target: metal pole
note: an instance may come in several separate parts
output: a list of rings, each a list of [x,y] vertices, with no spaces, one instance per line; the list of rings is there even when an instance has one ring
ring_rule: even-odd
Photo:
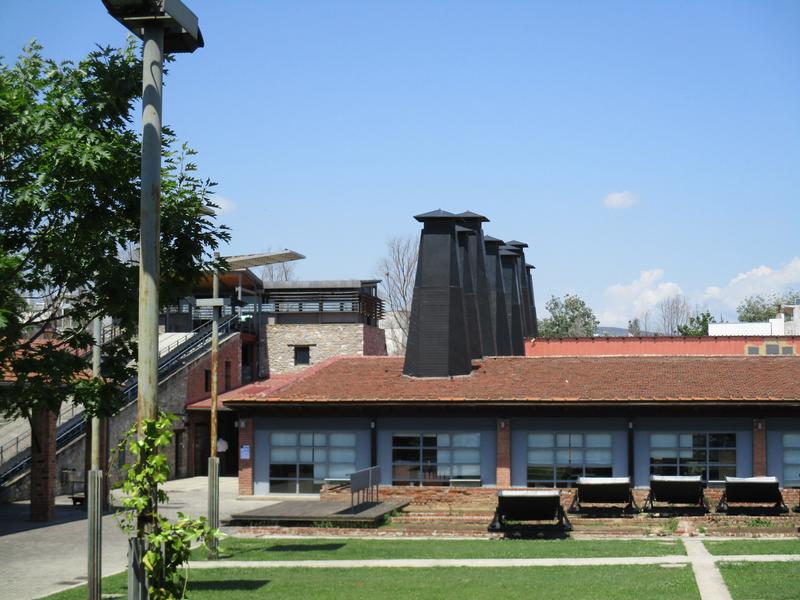
[[[87,504],[89,535],[88,562],[88,600],[101,600],[102,588],[101,550],[102,534],[102,486],[103,477],[100,468],[100,419],[94,415],[91,420],[91,469],[88,474],[87,483]],[[95,379],[100,376],[101,350],[101,318],[95,318],[93,325],[94,342],[92,354],[92,374]]]
[[[220,307],[213,306],[211,345],[211,395],[210,418],[210,454],[208,466],[208,516],[209,526],[213,529],[219,529],[219,460],[217,456],[217,412],[218,390],[219,316]],[[219,296],[219,274],[216,267],[213,274],[212,285],[213,299],[217,300]],[[209,558],[217,558],[217,540],[213,538],[208,542],[209,550]],[[214,252],[214,258],[217,262],[220,257],[219,252]]]
[[[148,25],[144,27],[143,44],[142,139],[141,179],[139,297],[137,422],[139,438],[143,435],[142,421],[157,418],[158,302],[160,220],[162,92],[164,29],[159,26]],[[137,525],[137,540],[130,547],[128,599],[133,600],[147,598],[147,582],[140,564],[146,530],[150,524],[142,520]]]

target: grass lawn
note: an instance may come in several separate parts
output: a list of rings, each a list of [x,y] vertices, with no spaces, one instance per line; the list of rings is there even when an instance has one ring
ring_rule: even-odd
[[[330,569],[228,569],[196,570],[191,573],[190,600],[252,600],[266,598],[372,600],[376,598],[419,599],[468,598],[489,599],[568,598],[572,600],[592,600],[657,598],[661,600],[689,600],[699,598],[691,567],[665,568],[656,565],[639,565],[635,566],[508,568]],[[103,593],[126,593],[126,574],[105,579]],[[84,600],[87,590],[83,587],[47,597],[52,600]]]
[[[327,539],[279,539],[263,538],[259,539],[230,537],[221,541],[220,550],[222,559],[243,560],[326,560],[349,559],[424,558],[442,559],[463,558],[551,558],[574,557],[620,557],[645,556],[686,555],[683,544],[675,540],[652,541],[638,540],[470,540],[401,540]],[[199,560],[206,559],[206,551],[197,550],[192,558]]]
[[[800,595],[800,563],[718,563],[719,568],[734,600],[796,600]]]
[[[744,540],[703,541],[709,552],[714,555],[733,555],[752,554],[756,555],[773,554],[800,554],[800,539],[748,539]]]

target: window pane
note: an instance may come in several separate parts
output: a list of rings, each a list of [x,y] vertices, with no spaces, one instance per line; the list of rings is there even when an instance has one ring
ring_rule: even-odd
[[[736,435],[732,433],[713,433],[709,435],[709,447],[713,447],[736,448]]]
[[[480,451],[472,449],[454,449],[452,454],[453,462],[462,464],[467,463],[480,463]]]
[[[694,445],[705,446],[705,437],[703,436],[693,439],[696,437],[691,434],[681,434],[679,437],[679,445],[683,447],[691,447]]]
[[[422,434],[422,443],[424,447],[433,448],[437,447],[437,434]]]
[[[611,452],[608,450],[587,450],[585,453],[585,461],[587,465],[604,465],[611,464]]]
[[[759,353],[759,347],[755,346],[748,346],[747,349],[747,354],[750,355],[758,355]]]
[[[553,434],[528,434],[528,448],[549,448],[553,446]]]
[[[292,478],[297,476],[297,469],[295,464],[288,465],[274,464],[270,466],[270,478]]]
[[[675,450],[658,449],[651,451],[651,460],[663,460],[668,459],[674,463],[677,459],[677,451]]]
[[[691,446],[698,447],[705,447],[707,442],[707,438],[706,434],[692,434],[692,442]]]
[[[570,434],[570,447],[583,447],[583,441],[584,437],[583,434]]]
[[[784,468],[783,483],[785,487],[791,486],[800,487],[800,466],[796,465],[785,465]]]
[[[298,477],[303,478],[313,478],[313,464],[298,464]]]
[[[417,480],[419,476],[419,469],[418,465],[393,465],[392,472],[393,480]]]
[[[602,477],[612,477],[612,468],[609,466],[605,467],[587,466],[585,469],[585,476]]]
[[[327,462],[328,458],[328,453],[326,449],[322,448],[314,448],[313,453],[314,457],[314,461],[318,463]]]
[[[452,475],[455,477],[472,478],[476,478],[476,479],[480,477],[480,465],[474,464],[465,464],[463,465],[454,465],[452,468]]]
[[[528,476],[528,480],[552,481],[554,474],[552,467],[539,467],[529,466],[527,470]]]
[[[552,450],[528,450],[528,464],[535,464],[552,465],[554,461],[554,454]]]
[[[303,494],[318,493],[321,489],[321,483],[315,482],[312,480],[300,480],[298,484],[298,488],[299,493]]]
[[[786,464],[795,464],[800,465],[800,449],[785,449],[783,453],[783,462]]]
[[[313,452],[313,448],[301,448],[299,454],[299,458],[300,462],[309,463],[313,463],[314,461]]]
[[[354,464],[346,464],[331,463],[328,468],[328,477],[333,478],[346,478],[355,471]]]
[[[296,483],[294,480],[288,481],[277,481],[270,479],[270,493],[281,493],[294,494],[296,491]]]
[[[556,467],[555,474],[556,472],[556,479],[562,481],[574,481],[577,477],[582,476],[583,470],[581,467]]]
[[[784,447],[793,447],[800,448],[800,433],[785,433],[783,436],[783,443]]]
[[[272,446],[297,446],[297,433],[281,433],[272,433],[270,436],[270,442]]]
[[[689,463],[685,463],[680,465],[679,470],[679,475],[686,476],[700,476],[705,477],[705,464]],[[713,480],[717,478],[712,477]]]
[[[781,348],[781,354],[784,355],[793,355],[794,353],[794,348],[791,346],[785,346]]]
[[[766,354],[769,355],[778,355],[779,353],[779,345],[777,344],[766,344]]]
[[[585,437],[585,446],[588,448],[610,448],[612,445],[612,436],[609,434],[587,434]]]
[[[437,445],[440,447],[445,447],[450,446],[450,435],[448,434],[439,434],[437,437]]]
[[[327,435],[323,433],[314,433],[313,436],[313,442],[315,446],[323,446],[327,445]]]
[[[446,465],[438,464],[436,473],[440,477],[445,477],[450,478],[451,469],[450,465]]]
[[[419,447],[420,443],[420,436],[417,434],[413,434],[402,433],[393,435],[393,447]]]
[[[394,449],[392,454],[392,458],[393,462],[397,463],[402,462],[410,462],[419,463],[420,459],[420,451],[417,449]]]
[[[677,436],[673,434],[651,434],[651,446],[661,448],[668,448],[677,446]]]
[[[327,470],[327,465],[323,464],[314,464],[314,479],[324,479],[328,477]]]
[[[313,434],[311,433],[301,433],[300,436],[300,445],[305,446],[309,446],[313,445]]]
[[[732,464],[736,464],[736,450],[730,449],[732,450],[713,450],[709,451],[709,462],[714,463]]]
[[[457,433],[452,435],[452,445],[456,446],[474,448],[480,447],[480,433]]]
[[[556,435],[556,447],[569,447],[570,443],[570,434],[562,434],[560,433]]]
[[[663,465],[655,465],[651,467],[651,472],[653,475],[657,475],[672,476],[677,475],[677,466]]]
[[[270,452],[270,463],[297,463],[297,448],[272,448]]]
[[[333,433],[329,435],[329,446],[350,447],[354,447],[356,444],[356,437],[355,433]]]
[[[449,450],[439,450],[438,453],[438,462],[443,463],[447,463],[451,462],[451,451]]]
[[[356,452],[354,449],[342,448],[330,448],[329,451],[330,462],[345,462],[354,463],[356,459]]]

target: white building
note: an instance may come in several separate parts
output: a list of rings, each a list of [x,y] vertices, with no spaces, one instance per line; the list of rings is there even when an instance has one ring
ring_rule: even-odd
[[[767,322],[739,323],[709,323],[709,336],[791,336],[800,335],[800,305],[781,305],[777,316]]]

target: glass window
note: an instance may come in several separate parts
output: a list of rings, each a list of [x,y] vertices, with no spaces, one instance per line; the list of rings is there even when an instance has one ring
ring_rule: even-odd
[[[310,346],[294,346],[294,365],[310,365]]]
[[[468,432],[424,433],[413,433],[399,432],[392,436],[392,477],[393,485],[480,485],[480,433]]]
[[[274,432],[270,434],[269,469],[270,493],[314,493],[319,491],[326,478],[343,479],[356,470],[356,434],[351,432],[344,433],[290,432]]]
[[[766,344],[765,348],[766,350],[766,354],[769,355],[778,355],[779,353],[779,345],[777,344]]]
[[[747,354],[750,355],[759,355],[760,352],[759,347],[755,346],[748,346],[747,349]]]
[[[727,476],[736,476],[736,433],[691,433],[669,434],[658,433],[650,435],[650,472],[654,475],[701,475],[707,482],[720,482]]]
[[[612,435],[607,433],[533,433],[528,435],[527,470],[527,485],[534,487],[571,487],[579,476],[612,476]]]
[[[782,355],[793,355],[794,353],[794,348],[791,346],[785,346],[781,348],[781,351]]]
[[[783,433],[783,483],[784,487],[800,487],[800,432],[798,433]]]

